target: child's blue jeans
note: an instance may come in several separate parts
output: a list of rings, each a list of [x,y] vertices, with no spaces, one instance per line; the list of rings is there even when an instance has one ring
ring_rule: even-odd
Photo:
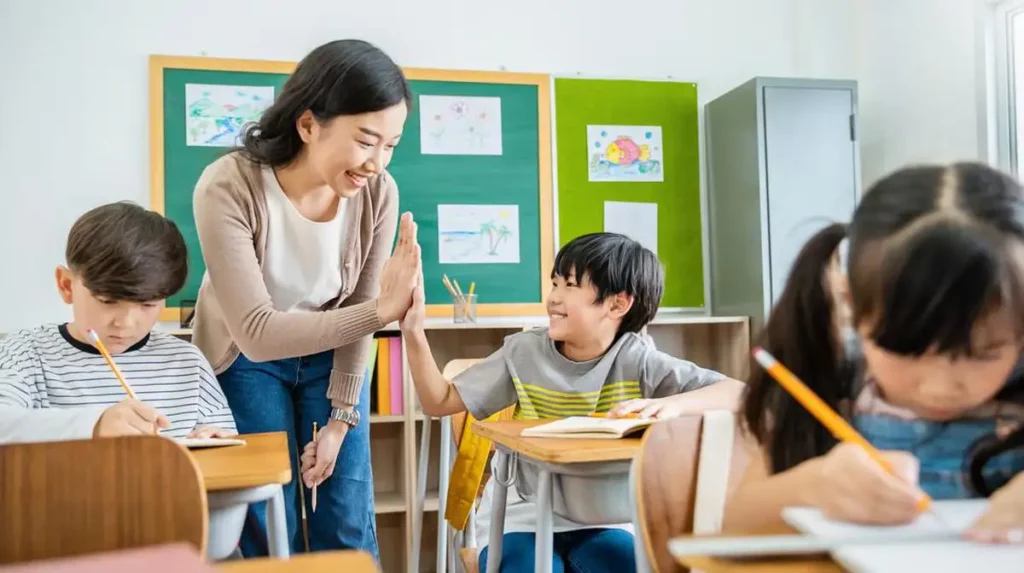
[[[631,572],[636,570],[633,535],[621,529],[603,528],[589,528],[553,534],[553,573],[610,573]],[[535,534],[527,532],[504,533],[502,545],[501,573],[533,573],[535,561]],[[480,553],[478,560],[480,573],[486,571],[488,549],[486,546]]]
[[[293,471],[292,481],[284,486],[287,525],[293,554],[305,550],[299,525],[300,501],[297,485],[301,483],[297,454],[312,438],[312,424],[326,425],[332,406],[326,395],[332,364],[333,352],[329,351],[317,355],[258,363],[241,356],[218,378],[229,403],[240,433],[287,431]],[[377,558],[378,550],[375,527],[374,501],[369,439],[369,424],[370,383],[364,383],[358,407],[362,422],[347,432],[340,450],[333,474],[318,486],[318,504],[316,513],[312,512],[310,491],[306,488],[305,497],[311,550],[358,549],[367,551]],[[245,557],[268,555],[265,502],[250,507],[241,541],[241,549]]]

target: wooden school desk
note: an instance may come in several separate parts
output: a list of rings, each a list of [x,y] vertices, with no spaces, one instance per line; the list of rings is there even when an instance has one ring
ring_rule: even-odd
[[[229,561],[219,565],[213,570],[217,573],[375,573],[379,571],[378,566],[369,554],[360,551],[348,550],[342,550],[300,554],[286,560],[267,558]]]
[[[218,560],[228,557],[235,549],[249,504],[267,500],[267,522],[269,554],[274,557],[288,557],[290,541],[287,532],[283,486],[291,481],[292,475],[287,436],[284,432],[240,435],[247,443],[242,446],[231,446],[189,450],[200,469],[207,492],[210,518],[209,531],[208,558]]]
[[[767,557],[760,559],[731,560],[705,556],[700,556],[677,558],[678,562],[683,566],[706,573],[842,573],[843,569],[832,561],[826,554],[803,556],[785,556]],[[777,528],[759,533],[763,535],[770,535],[775,534],[784,535],[797,533],[794,529],[782,525]]]
[[[534,502],[537,508],[535,566],[535,573],[550,573],[552,569],[553,549],[553,535],[552,482],[555,475],[622,475],[623,484],[627,484],[631,461],[640,446],[640,438],[606,439],[577,439],[521,438],[522,429],[546,423],[552,420],[475,422],[473,428],[477,435],[492,441],[496,448],[495,492],[491,518],[487,569],[488,573],[496,573],[501,561],[503,532],[507,494],[507,486],[499,478],[507,475],[510,456],[514,455],[518,463],[527,463],[538,471],[538,484]],[[629,492],[624,488],[622,495],[628,499]]]

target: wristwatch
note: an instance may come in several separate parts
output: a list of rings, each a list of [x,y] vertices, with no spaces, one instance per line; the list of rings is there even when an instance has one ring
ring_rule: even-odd
[[[353,409],[352,410],[337,408],[332,408],[330,416],[331,419],[343,422],[352,427],[357,426],[360,422],[360,416],[359,412]]]

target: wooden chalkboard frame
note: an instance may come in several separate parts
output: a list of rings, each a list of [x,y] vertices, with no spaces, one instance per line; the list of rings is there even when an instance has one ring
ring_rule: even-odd
[[[555,252],[554,238],[552,158],[551,77],[546,74],[413,68],[403,68],[408,80],[526,85],[536,86],[538,101],[538,176],[540,227],[540,301],[524,303],[478,304],[477,314],[481,316],[525,316],[546,314],[543,298],[548,288]],[[163,81],[165,69],[177,69],[278,74],[291,74],[298,63],[283,61],[234,59],[182,56],[150,55],[149,61],[150,117],[150,192],[151,208],[161,214],[165,213],[164,85]],[[452,304],[430,304],[427,309],[428,317],[452,317],[454,310]],[[160,320],[178,321],[181,309],[168,307],[162,311]]]
[[[540,246],[540,301],[527,303],[516,303],[478,304],[477,314],[481,316],[534,316],[547,314],[543,299],[548,289],[555,252],[554,240],[552,159],[551,140],[551,81],[549,75],[524,73],[406,68],[404,72],[409,80],[418,81],[456,82],[525,85],[536,87],[538,100],[538,170]],[[426,312],[430,317],[452,317],[454,310],[452,304],[429,304]]]

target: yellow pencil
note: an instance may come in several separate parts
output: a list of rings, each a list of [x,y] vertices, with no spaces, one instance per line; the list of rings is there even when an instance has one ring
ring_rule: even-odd
[[[317,505],[317,485],[315,481],[311,489],[311,510],[315,513]],[[313,441],[316,442],[318,437],[318,430],[317,423],[313,421]]]
[[[132,399],[137,399],[135,394],[126,380],[110,354],[105,347],[96,331],[87,328],[87,335],[90,341],[97,349],[103,357],[109,366],[127,394]]]
[[[468,293],[470,297],[472,297],[474,293],[475,289],[475,282],[471,282],[471,284]]]
[[[614,416],[609,415],[607,412],[596,412],[588,414],[589,417],[600,418],[623,419],[640,419],[641,417],[639,413],[628,413],[620,415]]]
[[[788,392],[840,441],[855,443],[864,449],[871,458],[889,473],[895,475],[894,469],[889,461],[847,422],[813,392],[788,369],[762,348],[754,347],[753,352],[754,359]],[[918,503],[918,510],[925,511],[930,507],[932,499],[922,491]]]

